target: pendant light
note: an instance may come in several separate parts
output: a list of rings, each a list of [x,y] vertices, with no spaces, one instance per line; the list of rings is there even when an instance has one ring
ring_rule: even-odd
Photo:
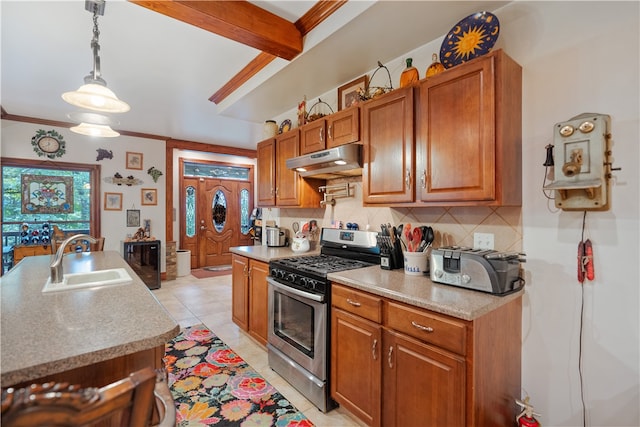
[[[121,134],[113,130],[110,126],[119,124],[118,122],[104,115],[95,113],[78,111],[67,115],[70,119],[79,124],[80,125],[69,128],[71,131],[82,135],[98,137],[116,137]]]
[[[93,70],[84,79],[84,84],[77,91],[62,93],[62,98],[70,104],[81,108],[108,113],[122,113],[130,110],[130,106],[125,102],[121,100],[106,86],[106,82],[101,76],[100,70],[99,43],[98,15],[103,16],[105,7],[105,0],[85,0],[85,10],[93,13],[93,37],[91,43],[93,54]],[[102,118],[98,123],[90,122],[84,122],[79,126],[70,129],[73,131],[79,133],[97,136],[118,136],[119,134],[100,122],[109,119],[104,116],[95,115]],[[90,133],[87,128],[93,126],[96,128]]]

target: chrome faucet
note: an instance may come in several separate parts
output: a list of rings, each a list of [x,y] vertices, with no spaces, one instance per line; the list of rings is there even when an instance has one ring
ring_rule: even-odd
[[[60,245],[57,250],[53,260],[50,265],[50,283],[61,283],[63,280],[63,275],[62,260],[64,253],[66,247],[70,242],[82,239],[87,240],[92,243],[97,243],[97,239],[89,235],[85,234],[77,234],[72,236],[65,239]]]

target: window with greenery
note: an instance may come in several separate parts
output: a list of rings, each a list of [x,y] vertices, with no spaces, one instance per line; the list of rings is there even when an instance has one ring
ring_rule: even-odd
[[[6,159],[2,158],[2,234],[3,246],[11,246],[17,244],[42,244],[43,230],[53,233],[53,225],[66,234],[78,232],[99,236],[99,186],[100,166],[57,162],[32,162],[21,159]]]

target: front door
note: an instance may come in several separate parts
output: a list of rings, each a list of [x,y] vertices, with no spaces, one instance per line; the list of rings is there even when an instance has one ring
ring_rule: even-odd
[[[181,202],[180,247],[191,251],[191,268],[197,268],[226,265],[231,265],[231,247],[251,245],[252,241],[249,232],[249,216],[253,208],[252,182],[202,177],[183,177],[180,198]]]

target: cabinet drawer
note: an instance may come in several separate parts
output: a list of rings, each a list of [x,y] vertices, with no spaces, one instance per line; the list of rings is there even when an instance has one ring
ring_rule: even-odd
[[[387,326],[392,329],[406,334],[413,337],[459,354],[464,355],[466,350],[466,324],[422,310],[398,304],[390,301],[387,306]]]
[[[353,289],[334,284],[332,284],[332,305],[348,312],[378,323],[382,322],[382,299]]]

